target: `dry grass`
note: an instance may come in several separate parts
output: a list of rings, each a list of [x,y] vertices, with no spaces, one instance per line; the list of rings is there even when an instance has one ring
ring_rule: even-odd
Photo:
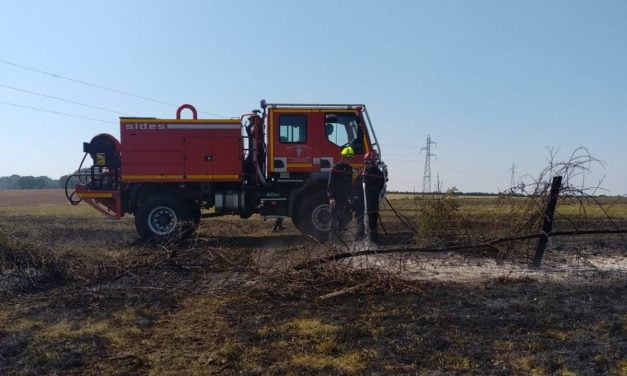
[[[622,218],[627,217],[627,197],[596,197],[582,200],[583,208],[578,201],[567,198],[561,198],[556,210],[558,214],[566,216],[575,216],[585,212],[592,218],[601,218],[608,214],[613,217]],[[503,196],[500,202],[498,196],[455,196],[459,202],[461,211],[470,215],[478,216],[491,215],[501,213],[508,213],[513,209],[524,206],[531,199],[527,197],[513,197]],[[429,196],[406,194],[389,194],[387,197],[396,209],[402,212],[413,213],[417,207],[417,202],[433,200],[437,198],[435,195]]]
[[[311,257],[330,250],[298,234],[288,221],[285,233],[270,233],[271,222],[227,217],[203,224],[199,237],[169,249],[137,244],[131,218],[114,223],[89,212],[61,205],[43,208],[21,207],[0,209],[0,249],[3,268],[0,283],[0,374],[399,374],[601,374],[623,375],[627,369],[627,279],[599,276],[591,279],[571,277],[559,283],[520,277],[484,278],[470,283],[457,283],[454,275],[447,280],[406,281],[371,270],[349,270],[345,264],[285,273],[291,259]],[[578,244],[596,252],[625,253],[622,239],[604,237],[605,247],[592,247],[599,238],[583,239]],[[375,282],[368,287],[322,302],[316,297],[370,280]],[[384,223],[389,224],[387,242],[403,241],[403,228],[384,213]],[[491,205],[486,198],[467,198],[479,212]],[[569,252],[567,248],[547,255],[555,261]],[[423,261],[438,264],[439,256],[425,255]],[[484,256],[468,256],[467,263],[479,263]],[[410,208],[414,201],[392,201]]]
[[[65,196],[65,191],[61,189],[32,189],[26,190],[14,189],[16,190],[0,189],[0,208],[9,207],[29,207],[46,205],[50,206],[65,205],[69,205]]]

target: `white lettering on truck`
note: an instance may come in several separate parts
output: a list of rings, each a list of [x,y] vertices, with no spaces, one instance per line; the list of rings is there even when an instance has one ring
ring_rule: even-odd
[[[126,126],[126,130],[163,130],[167,129],[165,124],[145,123],[127,123]]]

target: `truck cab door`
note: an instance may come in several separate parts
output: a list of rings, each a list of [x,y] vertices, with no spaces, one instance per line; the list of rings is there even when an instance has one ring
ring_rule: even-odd
[[[268,137],[270,145],[268,170],[272,173],[306,173],[319,170],[314,160],[314,155],[319,146],[319,137],[321,125],[321,112],[309,110],[275,109],[270,112],[270,124]]]

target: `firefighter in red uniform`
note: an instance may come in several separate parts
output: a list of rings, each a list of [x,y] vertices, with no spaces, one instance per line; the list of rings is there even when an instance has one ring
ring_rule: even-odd
[[[377,155],[373,152],[368,152],[364,157],[364,167],[360,172],[353,185],[353,196],[355,215],[357,223],[357,228],[356,239],[364,238],[365,222],[366,218],[369,230],[369,240],[374,243],[378,242],[378,232],[377,227],[380,195],[385,183],[385,178],[383,172],[377,167]],[[367,216],[363,217],[365,209]]]
[[[351,194],[353,169],[349,162],[354,156],[354,151],[352,147],[348,146],[342,149],[341,154],[342,158],[338,163],[333,166],[329,179],[327,192],[331,209],[331,236],[334,240],[340,238],[345,222],[346,215],[349,208],[349,201]]]

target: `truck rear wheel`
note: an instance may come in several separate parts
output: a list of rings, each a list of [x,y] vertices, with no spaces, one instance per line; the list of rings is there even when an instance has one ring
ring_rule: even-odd
[[[305,197],[302,202],[298,205],[293,218],[295,225],[302,233],[319,238],[326,238],[330,230],[331,213],[328,201],[325,195],[310,195],[312,196]]]
[[[194,212],[188,204],[173,195],[159,195],[148,199],[139,207],[135,214],[135,222],[136,230],[142,238],[147,241],[161,242],[184,238],[190,235],[195,229],[197,224]]]

